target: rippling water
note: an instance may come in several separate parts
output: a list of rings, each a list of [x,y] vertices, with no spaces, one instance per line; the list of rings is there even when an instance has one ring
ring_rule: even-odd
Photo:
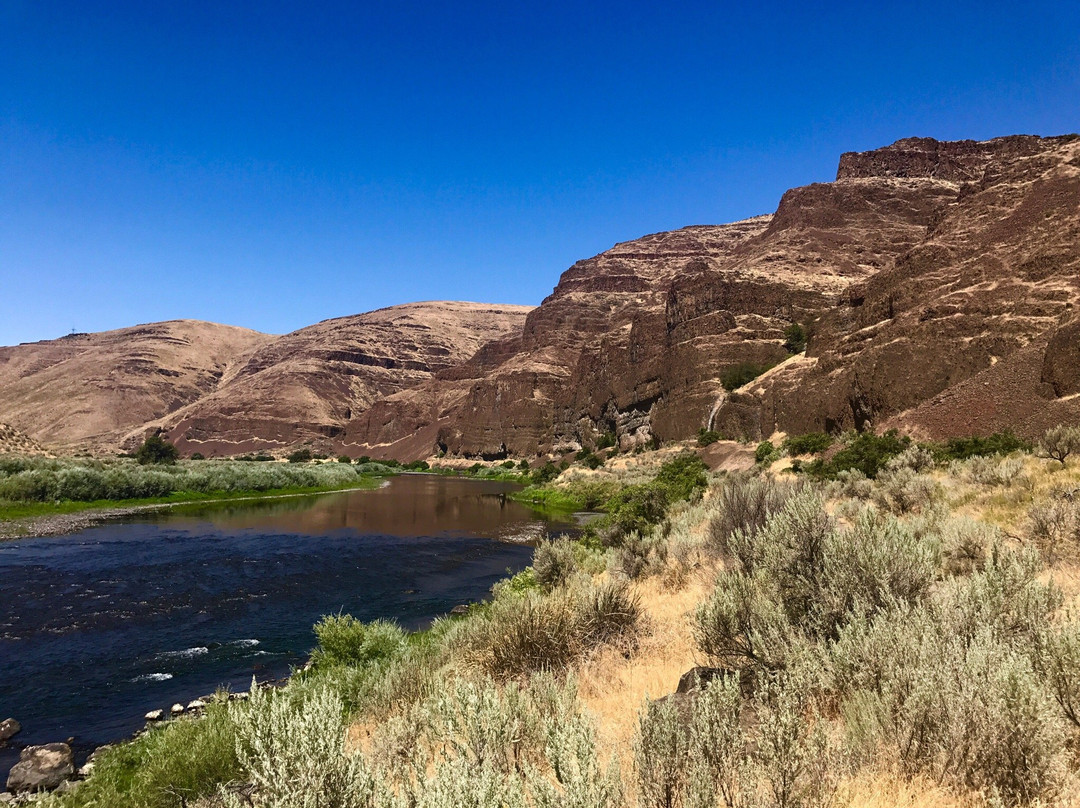
[[[422,627],[457,604],[483,598],[494,581],[530,563],[532,540],[563,527],[538,520],[531,511],[504,498],[508,485],[426,476],[401,476],[379,491],[343,493],[152,517],[91,529],[70,536],[0,542],[0,718],[16,717],[25,729],[15,740],[21,745],[74,738],[82,751],[127,736],[141,726],[144,713],[213,692],[218,686],[245,689],[252,678],[279,678],[304,661],[315,641],[310,627],[323,615],[343,611],[362,619],[391,618],[408,628]],[[12,749],[0,751],[0,772],[18,757]]]

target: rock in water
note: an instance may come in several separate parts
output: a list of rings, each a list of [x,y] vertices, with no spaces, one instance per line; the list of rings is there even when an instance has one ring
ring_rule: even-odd
[[[0,746],[3,746],[8,740],[21,731],[21,726],[19,722],[11,717],[0,722]]]
[[[164,711],[160,709],[156,709],[148,712],[144,715],[145,720],[149,722],[154,721],[160,721],[164,716]]]
[[[53,743],[40,746],[30,746],[23,750],[18,763],[13,766],[8,776],[6,785],[8,790],[17,793],[55,790],[64,782],[72,778],[75,771],[71,747],[65,743]]]
[[[170,711],[173,716],[180,715],[184,713],[185,709],[184,704],[176,703],[172,705]]]

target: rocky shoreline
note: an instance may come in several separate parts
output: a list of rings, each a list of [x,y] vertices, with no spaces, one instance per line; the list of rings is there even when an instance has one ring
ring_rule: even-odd
[[[119,743],[134,739],[173,720],[193,720],[201,717],[209,704],[222,698],[221,693],[193,699],[186,704],[176,703],[167,709],[157,709],[147,712],[144,717],[145,725],[131,737],[96,747],[81,766],[76,769],[73,749],[74,737],[61,742],[25,746],[20,751],[20,760],[8,772],[5,783],[6,790],[0,791],[0,805],[17,805],[34,803],[39,797],[52,792],[66,792],[79,787],[79,783],[91,775],[94,768],[94,759],[99,753]],[[22,728],[14,718],[0,722],[0,746],[6,745]],[[259,689],[271,689],[283,687],[288,683],[289,677],[256,683]],[[226,700],[246,700],[251,693],[243,691],[227,693]]]

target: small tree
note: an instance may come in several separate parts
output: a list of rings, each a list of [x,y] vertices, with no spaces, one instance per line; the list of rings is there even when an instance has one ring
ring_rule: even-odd
[[[150,435],[137,450],[135,457],[141,465],[160,464],[174,464],[178,458],[178,451],[173,444],[165,440],[159,435]]]
[[[803,326],[798,323],[793,323],[784,330],[785,339],[784,346],[787,351],[792,354],[796,354],[801,353],[806,350],[807,344],[807,335]]]
[[[1060,424],[1047,430],[1038,443],[1037,450],[1039,456],[1053,459],[1058,461],[1064,466],[1068,457],[1072,454],[1080,451],[1080,427],[1070,426]]]

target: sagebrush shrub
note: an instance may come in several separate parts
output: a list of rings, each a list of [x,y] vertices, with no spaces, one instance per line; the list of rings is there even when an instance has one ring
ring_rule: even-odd
[[[256,808],[375,808],[376,779],[360,754],[346,754],[344,743],[345,730],[343,705],[338,696],[325,687],[298,694],[265,690],[253,686],[248,702],[233,709],[237,738],[237,753],[243,768],[255,787],[252,801]],[[221,796],[228,808],[241,808],[244,804],[235,794],[226,790]]]
[[[545,540],[538,545],[534,553],[532,565],[537,582],[544,588],[548,590],[563,584],[570,579],[577,569],[573,547],[569,540],[562,538],[554,540]]]
[[[1037,444],[1036,450],[1039,455],[1059,461],[1063,467],[1069,456],[1080,451],[1080,427],[1060,424],[1047,430]]]
[[[767,477],[739,475],[731,475],[722,482],[716,494],[716,515],[709,522],[708,532],[712,545],[723,554],[732,555],[731,538],[736,531],[749,536],[763,528],[770,516],[782,508],[798,486],[788,483],[782,483]]]
[[[1045,500],[1035,504],[1028,510],[1028,523],[1029,535],[1052,563],[1061,557],[1074,554],[1080,544],[1080,498],[1071,492],[1055,491]]]
[[[392,622],[381,620],[365,623],[349,615],[330,615],[322,618],[313,628],[319,643],[312,655],[312,662],[316,668],[335,665],[359,666],[382,660],[390,659],[402,653],[406,646],[406,638],[402,629]]]
[[[631,641],[641,616],[640,606],[625,582],[609,581],[596,584],[590,581],[579,580],[545,594],[531,589],[520,594],[511,593],[500,594],[485,610],[463,625],[456,638],[467,660],[496,678],[509,678],[538,671],[563,670],[598,644]]]
[[[879,475],[873,488],[872,499],[878,506],[898,515],[920,511],[929,506],[942,495],[941,486],[929,476],[918,473],[906,465],[887,468]]]

